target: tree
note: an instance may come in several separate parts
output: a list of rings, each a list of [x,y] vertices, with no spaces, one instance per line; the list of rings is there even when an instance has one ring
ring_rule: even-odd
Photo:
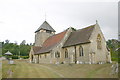
[[[111,54],[113,62],[114,61],[118,61],[119,60],[118,55],[118,51],[120,50],[116,50],[120,48],[120,41],[119,41],[115,39],[112,39],[107,41],[107,46],[109,47]]]
[[[9,42],[8,38],[6,41],[5,39],[5,43],[9,43]]]
[[[21,43],[21,45],[25,45],[26,41],[24,39]]]
[[[20,56],[29,56],[29,52],[30,52],[31,45],[27,44],[26,45],[26,41],[24,39],[19,46],[17,43],[18,42],[13,43],[7,42],[7,45],[6,42],[4,42],[6,43],[2,42],[3,47],[2,48],[2,54],[7,53],[5,52],[9,51],[14,54],[12,55],[15,56],[19,56],[19,52],[20,52]]]

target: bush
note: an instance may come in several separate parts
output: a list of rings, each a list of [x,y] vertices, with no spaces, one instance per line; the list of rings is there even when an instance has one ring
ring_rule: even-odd
[[[112,57],[112,61],[120,62],[118,58]]]
[[[12,58],[13,59],[18,59],[18,56],[17,55],[13,55]]]
[[[30,58],[28,57],[30,56],[21,56],[21,58],[26,59]]]

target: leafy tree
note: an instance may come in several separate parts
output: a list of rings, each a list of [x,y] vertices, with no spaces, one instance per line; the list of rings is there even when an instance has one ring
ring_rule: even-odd
[[[14,54],[12,55],[16,57],[20,55],[21,57],[24,56],[29,56],[30,49],[32,45],[26,44],[25,45],[26,41],[24,39],[19,46],[17,43],[18,42],[12,43],[11,43],[7,41],[7,43],[5,40],[5,44],[3,41],[2,43],[3,47],[2,48],[2,52],[3,56],[5,52],[6,53],[8,51],[9,51]],[[19,55],[19,53],[20,53],[20,54]]]
[[[9,43],[11,41],[7,39],[6,41],[5,39],[5,43]]]
[[[25,45],[26,41],[24,40],[23,40],[20,45]]]
[[[118,55],[118,53],[120,49],[119,50],[120,46],[120,42],[119,41],[115,39],[110,39],[112,40],[108,40],[107,43],[108,46],[110,50],[113,62],[114,61],[118,61],[119,60]]]

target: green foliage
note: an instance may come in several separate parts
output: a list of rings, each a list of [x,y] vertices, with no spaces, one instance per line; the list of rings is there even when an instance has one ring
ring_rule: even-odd
[[[21,56],[21,58],[26,59],[30,58],[28,57],[30,56]]]
[[[5,44],[3,41],[2,43],[3,47],[2,45],[2,52],[3,56],[5,52],[6,53],[8,51],[9,51],[14,55],[13,58],[17,59],[18,57],[19,56],[29,56],[30,49],[32,45],[30,44],[32,43],[28,44],[24,44],[27,42],[24,40],[22,41],[20,45],[19,45],[16,43],[10,43],[9,40],[5,40]],[[25,58],[26,58],[27,57],[25,57]]]
[[[119,54],[118,53],[120,49],[119,50],[120,46],[120,42],[119,41],[115,39],[112,39],[107,41],[107,45],[110,50],[112,58],[112,61],[116,61],[120,62],[118,58]]]
[[[14,55],[13,54],[12,59],[18,59],[19,58],[18,55]]]

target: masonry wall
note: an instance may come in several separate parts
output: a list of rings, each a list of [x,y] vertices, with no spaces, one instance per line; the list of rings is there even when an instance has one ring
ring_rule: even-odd
[[[90,53],[94,53],[95,61],[95,63],[97,63],[101,61],[102,62],[110,62],[111,61],[111,57],[109,52],[106,47],[106,41],[100,28],[98,24],[96,24],[95,29],[94,29],[92,34],[90,38],[91,43],[90,46]],[[101,36],[101,49],[97,49],[97,37],[99,33]],[[107,57],[108,57],[108,58],[107,59]]]
[[[38,31],[40,32],[35,33],[35,46],[42,46],[46,39],[49,39],[47,38],[51,36],[55,34],[52,33],[42,32]]]
[[[40,54],[38,55],[39,59],[39,63],[51,63],[51,57],[50,53],[43,53],[45,54]]]
[[[90,47],[90,43],[86,44],[78,45],[76,45],[76,57],[75,56],[75,46],[67,47],[64,49],[64,53],[66,48],[68,50],[68,54],[69,54],[68,58],[65,58],[64,61],[66,63],[75,63],[75,57],[76,59],[76,61],[80,63],[80,62],[85,63],[89,63],[89,59]],[[80,49],[79,51],[80,47],[81,45],[83,49],[83,52],[84,56],[80,56]],[[65,53],[64,54],[65,56]]]
[[[29,54],[29,59],[30,63],[35,62],[34,52],[32,46]]]

